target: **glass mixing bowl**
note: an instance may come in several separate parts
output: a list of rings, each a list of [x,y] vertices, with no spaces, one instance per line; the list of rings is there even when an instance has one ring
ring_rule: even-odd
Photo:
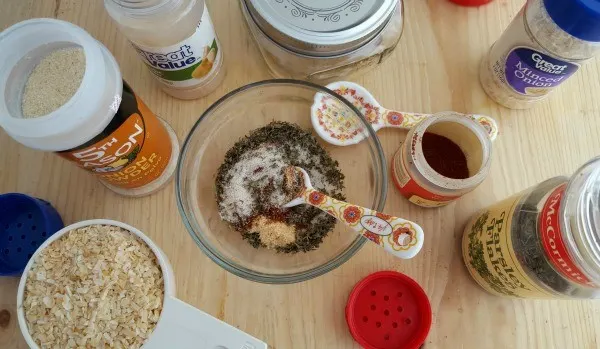
[[[328,89],[308,82],[281,79],[258,82],[244,86],[227,94],[206,110],[193,127],[184,143],[178,165],[176,184],[177,203],[185,225],[193,239],[204,253],[219,265],[235,275],[254,281],[277,284],[305,281],[328,272],[343,264],[361,248],[366,240],[339,222],[316,250],[291,254],[280,253],[264,248],[255,249],[236,231],[220,218],[215,197],[215,177],[227,151],[242,137],[274,120],[294,123],[311,132],[339,165],[345,176],[345,194],[349,202],[382,211],[387,193],[387,177],[386,164],[380,143],[373,130],[357,109],[344,99]],[[312,127],[310,111],[314,96],[318,92],[330,95],[347,115],[363,125],[366,139],[356,145],[343,147],[332,145],[321,140]]]

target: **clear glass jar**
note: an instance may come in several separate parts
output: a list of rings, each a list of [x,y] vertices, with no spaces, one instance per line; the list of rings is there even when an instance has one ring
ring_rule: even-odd
[[[174,97],[182,99],[194,99],[204,96],[216,89],[223,81],[225,74],[222,51],[204,0],[104,0],[106,10],[132,44],[142,59],[160,83],[163,90]]]
[[[452,112],[442,112],[425,119],[410,130],[400,148],[395,154],[391,163],[392,178],[399,192],[413,203],[423,207],[438,207],[446,205],[473,190],[487,177],[491,164],[492,143],[485,129],[480,124],[465,116]],[[426,159],[423,147],[423,138],[426,132],[445,137],[457,145],[465,156],[470,177],[463,179],[449,178],[435,171]]]
[[[600,158],[595,158],[580,168],[570,179],[566,177],[555,177],[514,196],[506,199],[476,214],[467,225],[463,237],[463,255],[467,268],[475,280],[486,290],[497,295],[527,298],[581,298],[585,299],[600,298]]]
[[[253,10],[252,3],[260,3],[262,0],[240,0],[241,8],[249,28],[272,75],[281,78],[292,78],[312,81],[320,83],[326,83],[355,74],[361,74],[378,65],[388,57],[398,44],[403,30],[403,2],[399,0],[375,0],[370,6],[390,5],[390,11],[380,20],[381,24],[372,23],[370,27],[361,28],[367,21],[376,17],[377,13],[356,20],[353,27],[325,34],[322,32],[302,30],[296,31],[286,31],[283,22],[285,14],[278,13],[268,19],[261,17],[257,10]],[[319,22],[325,15],[331,18],[332,13],[318,16],[318,10],[314,10],[312,21]],[[310,13],[305,20],[310,20]]]
[[[580,1],[562,0],[529,0],[498,40],[494,44],[482,61],[480,68],[480,80],[483,88],[489,97],[505,107],[516,109],[529,108],[539,101],[546,98],[548,94],[575,73],[583,63],[596,55],[600,50],[600,12],[595,1],[584,0]]]

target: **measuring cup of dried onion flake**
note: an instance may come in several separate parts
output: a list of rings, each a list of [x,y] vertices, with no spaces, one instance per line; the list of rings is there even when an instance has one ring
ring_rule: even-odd
[[[164,252],[138,229],[117,221],[99,219],[79,222],[66,227],[55,234],[40,246],[28,263],[19,284],[17,298],[18,322],[25,339],[30,348],[55,347],[64,348],[87,347],[100,347],[160,349],[169,348],[187,349],[210,348],[268,348],[265,343],[175,298],[175,281],[172,268]]]

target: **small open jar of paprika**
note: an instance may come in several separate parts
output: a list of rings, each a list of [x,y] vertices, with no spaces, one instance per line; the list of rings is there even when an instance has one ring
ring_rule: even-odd
[[[476,188],[486,177],[490,168],[492,144],[484,127],[470,118],[456,112],[444,112],[436,114],[429,118],[425,119],[410,130],[405,141],[393,157],[391,167],[392,177],[401,194],[407,198],[413,203],[423,207],[437,207],[445,205]]]

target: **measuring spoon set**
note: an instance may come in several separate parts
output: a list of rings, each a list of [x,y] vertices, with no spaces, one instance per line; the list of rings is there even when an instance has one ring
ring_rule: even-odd
[[[361,207],[342,202],[335,202],[339,207],[357,207],[357,218],[351,225],[353,229],[397,257],[406,259],[414,257],[422,248],[424,235],[421,227],[416,223],[400,218],[380,213]],[[317,93],[314,97],[314,102],[311,109],[311,121],[316,132],[324,141],[337,146],[349,146],[359,143],[370,136],[369,130],[356,118],[348,113],[355,113],[352,109],[327,93]],[[329,83],[326,87],[345,99],[360,113],[375,132],[385,127],[411,130],[421,123],[440,114],[432,114],[397,111],[385,108],[379,103],[367,89],[356,83],[345,81]],[[315,190],[310,184],[310,180],[304,170],[298,169],[304,176],[306,185],[304,193],[286,206],[292,206],[303,203],[322,208],[322,202],[335,200]],[[490,140],[494,141],[498,134],[498,126],[495,120],[488,116],[473,114],[465,114],[453,113],[464,117],[485,130]],[[343,217],[329,213],[346,224],[350,224]]]

